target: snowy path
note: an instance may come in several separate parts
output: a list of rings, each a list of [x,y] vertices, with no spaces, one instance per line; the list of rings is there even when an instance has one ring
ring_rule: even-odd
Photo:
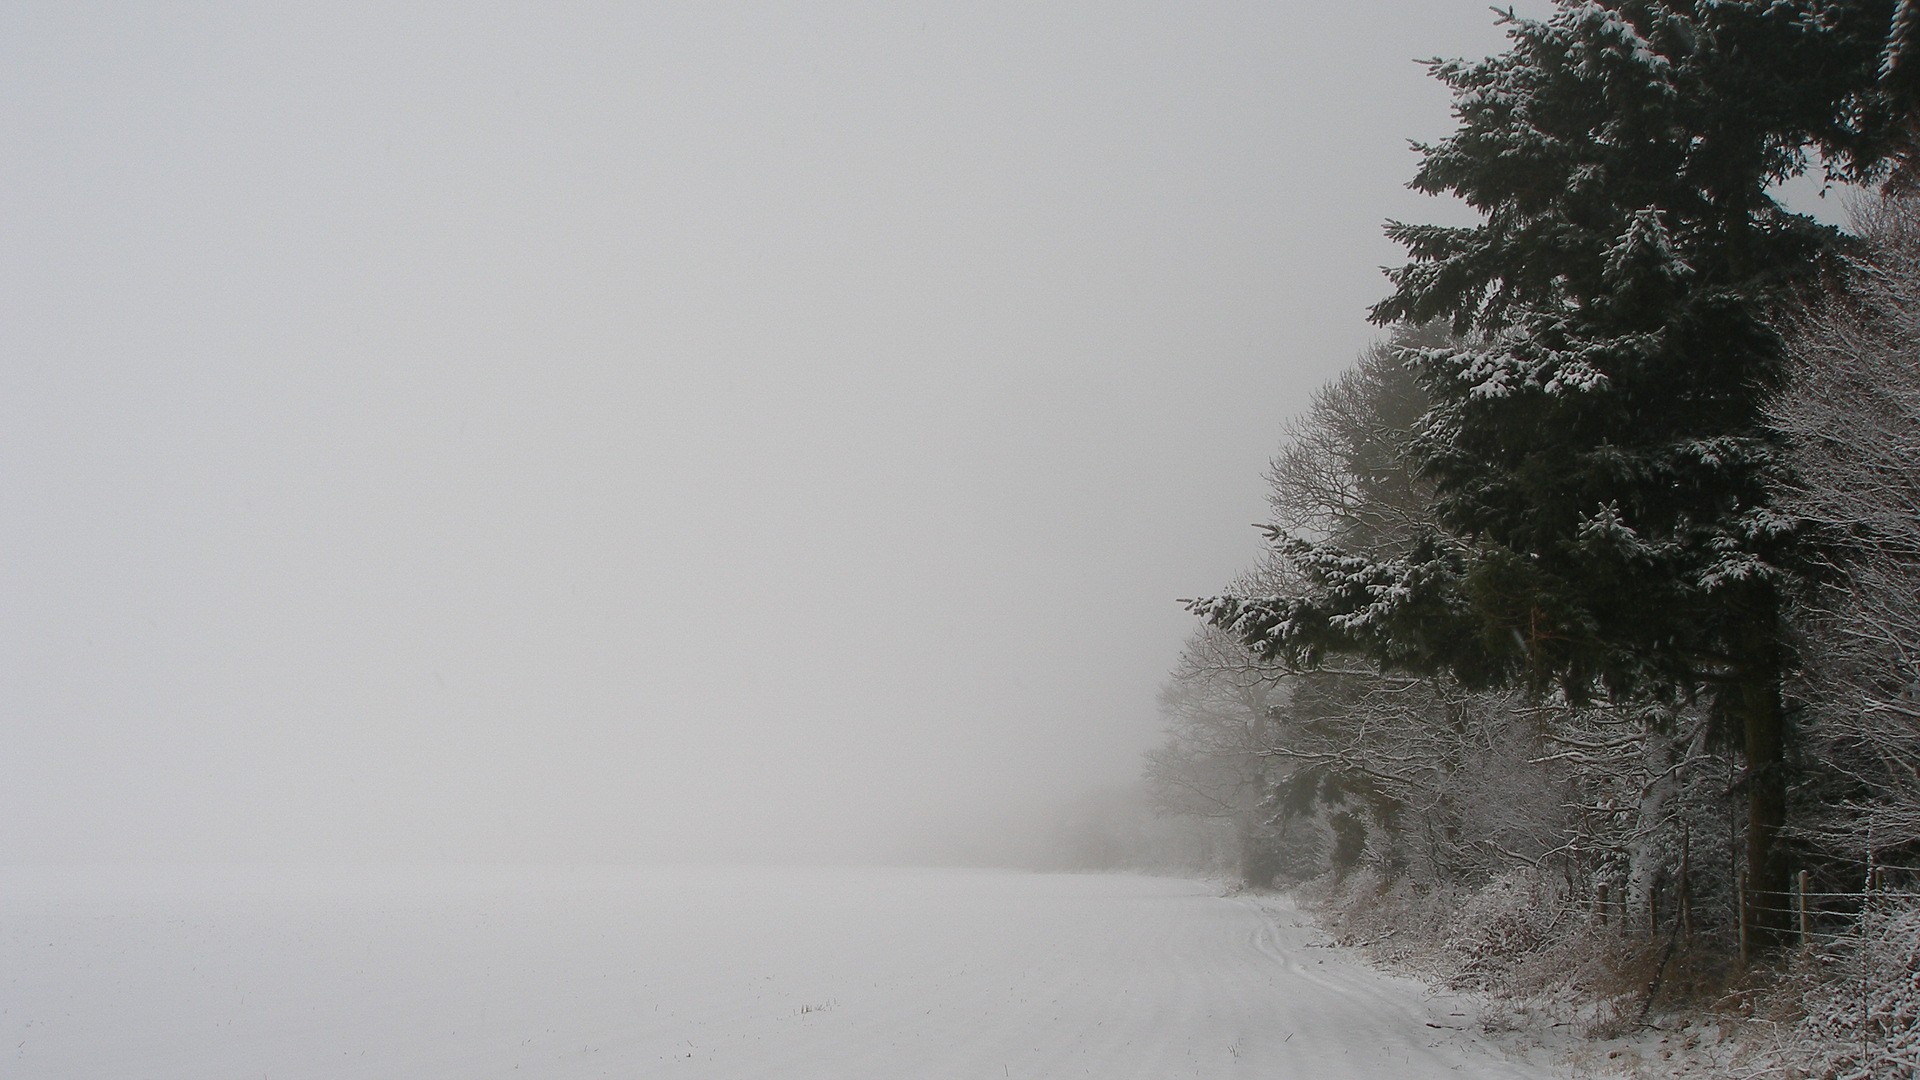
[[[0,1076],[38,1080],[295,1077],[477,1080],[496,1077],[911,1078],[1260,1077],[1522,1078],[1566,1075],[1507,1060],[1475,1035],[1465,1007],[1358,966],[1281,906],[1221,897],[1207,884],[1144,878],[886,870],[676,870],[470,871],[339,877],[230,871],[192,881],[0,870]]]

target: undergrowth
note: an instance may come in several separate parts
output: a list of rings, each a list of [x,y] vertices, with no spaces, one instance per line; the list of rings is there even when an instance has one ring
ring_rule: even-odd
[[[1732,941],[1607,924],[1566,900],[1564,886],[1547,875],[1517,871],[1478,886],[1416,886],[1362,870],[1338,879],[1323,877],[1296,888],[1294,895],[1341,944],[1363,948],[1377,962],[1486,997],[1480,1024],[1490,1032],[1516,1034],[1549,1043],[1570,1035],[1577,1059],[1606,1070],[1644,1077],[1733,1076],[1762,1080],[1859,1080],[1920,1077],[1920,901],[1884,906],[1820,948],[1790,949],[1743,968]]]

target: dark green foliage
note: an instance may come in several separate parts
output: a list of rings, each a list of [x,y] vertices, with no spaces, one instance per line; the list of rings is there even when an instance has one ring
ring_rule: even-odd
[[[1365,847],[1366,827],[1359,815],[1352,811],[1342,811],[1330,816],[1329,823],[1333,836],[1333,844],[1329,862],[1336,873],[1343,875],[1359,866]]]
[[[1404,351],[1434,403],[1419,428],[1419,456],[1438,489],[1434,511],[1447,533],[1394,560],[1369,560],[1336,541],[1282,541],[1316,588],[1305,596],[1217,601],[1202,610],[1272,655],[1312,664],[1328,651],[1359,652],[1406,671],[1452,671],[1471,686],[1553,678],[1573,695],[1674,689],[1741,675],[1744,624],[1793,561],[1794,521],[1770,510],[1780,459],[1759,411],[1785,378],[1784,350],[1765,316],[1817,271],[1840,235],[1773,202],[1768,186],[1804,169],[1810,147],[1850,176],[1870,173],[1892,145],[1891,108],[1875,83],[1890,5],[1682,4],[1572,4],[1548,22],[1512,21],[1513,49],[1481,63],[1434,62],[1434,73],[1454,90],[1461,127],[1448,141],[1424,148],[1416,189],[1458,195],[1486,215],[1473,229],[1395,224],[1389,230],[1413,255],[1374,314],[1382,321],[1450,320],[1458,342]]]

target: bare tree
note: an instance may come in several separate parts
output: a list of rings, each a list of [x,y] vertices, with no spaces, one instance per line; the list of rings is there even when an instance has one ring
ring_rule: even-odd
[[[1277,670],[1255,660],[1228,635],[1208,626],[1193,633],[1161,695],[1161,710],[1167,725],[1165,741],[1146,755],[1145,776],[1162,812],[1217,821],[1231,839],[1233,870],[1249,884],[1265,886],[1314,858],[1312,835],[1288,836],[1286,827],[1277,825],[1269,802],[1276,780],[1276,762],[1264,751],[1271,744],[1274,706],[1284,695]],[[1290,854],[1296,866],[1286,866]]]
[[[1399,344],[1378,344],[1363,352],[1355,365],[1315,394],[1307,412],[1288,425],[1284,446],[1271,462],[1267,474],[1273,533],[1336,543],[1347,549],[1374,555],[1396,554],[1424,533],[1435,531],[1433,486],[1420,475],[1413,453],[1414,428],[1426,409],[1427,398],[1410,371],[1396,360],[1398,349],[1425,339],[1407,331]]]
[[[1920,200],[1909,195],[1864,201],[1853,207],[1855,227],[1865,242],[1844,284],[1801,316],[1792,341],[1798,380],[1773,408],[1772,422],[1789,439],[1796,480],[1782,507],[1813,522],[1824,534],[1827,578],[1804,603],[1807,669],[1803,692],[1810,700],[1816,751],[1860,787],[1841,796],[1843,813],[1814,824],[1831,840],[1845,841],[1860,855],[1869,847],[1920,845],[1920,453]]]

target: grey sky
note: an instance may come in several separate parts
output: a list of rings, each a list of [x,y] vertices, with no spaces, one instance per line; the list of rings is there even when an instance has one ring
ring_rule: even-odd
[[[1256,554],[1262,470],[1286,417],[1375,334],[1363,319],[1398,252],[1379,235],[1385,217],[1459,218],[1458,210],[1407,194],[1411,139],[1444,135],[1448,100],[1413,58],[1487,52],[1501,41],[1482,0],[1263,3],[11,5],[0,17],[0,326],[0,858],[431,858],[872,853],[917,827],[1132,774],[1157,727],[1153,693],[1192,623],[1173,599],[1217,587]]]

